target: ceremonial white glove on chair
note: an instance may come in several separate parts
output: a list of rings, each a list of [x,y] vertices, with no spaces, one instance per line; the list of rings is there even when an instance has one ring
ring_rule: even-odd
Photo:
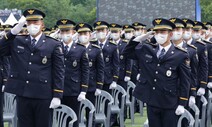
[[[194,96],[190,96],[189,101],[189,107],[193,106],[194,104],[195,106],[196,100],[195,102],[195,97]]]
[[[11,29],[11,33],[14,35],[16,35],[21,31],[23,27],[26,22],[26,18],[21,18],[16,26]]]
[[[86,93],[85,92],[81,92],[78,97],[77,100],[80,101],[81,101],[86,99],[85,95],[86,97]]]
[[[101,94],[101,90],[100,89],[96,89],[95,94],[95,96],[97,96]]]
[[[113,81],[110,86],[109,89],[113,89],[117,87],[117,83]]]
[[[51,102],[50,105],[49,109],[50,108],[54,109],[60,106],[61,104],[61,100],[58,98],[56,98],[54,97]]]
[[[208,88],[212,88],[212,82],[208,82],[207,86]]]
[[[197,95],[200,96],[204,95],[205,93],[205,89],[203,88],[199,88],[197,92]]]
[[[185,111],[185,110],[184,106],[180,105],[179,104],[175,112],[176,115],[182,115]]]
[[[126,82],[130,81],[131,78],[129,76],[125,76],[124,81]]]

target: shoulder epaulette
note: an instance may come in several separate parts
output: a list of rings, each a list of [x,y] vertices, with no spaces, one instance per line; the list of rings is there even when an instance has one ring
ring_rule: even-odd
[[[199,43],[203,45],[207,45],[202,41],[199,41],[199,40],[195,42]]]
[[[125,39],[121,40],[126,43],[130,42],[129,41]]]
[[[90,40],[90,42],[96,42],[97,40],[98,39],[94,39]]]
[[[157,47],[157,44],[156,44],[149,42],[145,41],[144,43],[152,46]]]
[[[197,50],[197,46],[196,48],[195,46],[191,44],[187,44],[188,46],[194,48],[196,50]]]
[[[86,46],[80,43],[75,43],[84,47]]]
[[[175,46],[175,48],[180,50],[186,53],[187,53],[187,50],[178,46]]]
[[[212,42],[211,41],[203,40],[203,42],[207,43],[212,44]]]
[[[61,41],[57,39],[50,36],[44,36],[46,37],[57,41]]]
[[[115,45],[117,45],[114,41],[110,40],[109,42]]]
[[[96,45],[97,44],[92,44],[92,46],[100,49],[100,46]]]

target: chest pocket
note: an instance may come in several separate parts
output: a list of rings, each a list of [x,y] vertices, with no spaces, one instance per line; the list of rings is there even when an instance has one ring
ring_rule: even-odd
[[[95,62],[96,60],[91,58],[89,61],[89,66],[90,68],[95,67]]]
[[[112,57],[108,55],[109,56],[106,56],[104,60],[105,60],[106,63],[108,63],[112,61]]]
[[[174,66],[169,64],[165,64],[165,73],[166,77],[169,77],[170,78],[175,76],[176,75],[176,71],[177,67]]]
[[[24,47],[18,48],[19,47],[15,48],[15,52],[18,54],[23,54],[25,51]]]
[[[74,58],[69,58],[69,64],[70,64],[72,68],[76,69],[76,68],[80,67],[80,59],[78,58],[72,57]]]
[[[145,62],[147,63],[151,63],[153,60],[153,58],[151,57],[145,57]]]
[[[41,59],[42,64],[46,64],[51,62],[51,53],[46,53],[42,52],[40,53]]]

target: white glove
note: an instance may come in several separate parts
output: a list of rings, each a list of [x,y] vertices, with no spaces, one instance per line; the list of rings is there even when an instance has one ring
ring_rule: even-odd
[[[56,30],[53,34],[52,32],[49,36],[56,39],[57,38],[59,38],[59,35],[60,29]]]
[[[205,93],[205,89],[203,88],[199,88],[197,92],[197,95],[200,96],[204,95]]]
[[[5,86],[3,84],[2,88],[2,92],[4,92]]]
[[[117,83],[113,81],[110,85],[109,89],[113,89],[117,87]]]
[[[137,78],[136,76],[137,82],[140,78],[140,74],[137,74]]]
[[[212,82],[208,82],[208,83],[207,87],[210,88],[212,88]]]
[[[154,32],[155,31],[151,31],[149,32],[148,32],[145,34],[138,36],[137,37],[133,39],[133,41],[140,42],[144,41],[144,40],[148,39],[149,35],[153,34]]]
[[[72,36],[72,40],[76,41],[78,38],[78,33],[76,33]]]
[[[127,76],[125,76],[124,81],[126,82],[130,81],[131,78]]]
[[[176,115],[182,115],[185,111],[185,110],[184,106],[180,105],[179,104],[175,112]]]
[[[101,94],[101,90],[100,89],[96,89],[95,94],[95,96],[97,96]]]
[[[195,99],[195,97],[194,96],[190,96],[189,101],[189,107],[193,106],[196,102]]]
[[[106,37],[107,40],[110,36],[111,32],[109,31]]]
[[[26,18],[21,18],[16,26],[11,29],[11,33],[14,35],[16,35],[21,31],[23,27],[26,22]]]
[[[50,108],[54,109],[60,106],[61,104],[61,100],[58,98],[56,98],[54,97],[51,102],[51,103],[49,107]]]
[[[81,101],[86,99],[85,95],[86,97],[86,93],[85,92],[81,92],[78,97],[77,100],[80,101]]]

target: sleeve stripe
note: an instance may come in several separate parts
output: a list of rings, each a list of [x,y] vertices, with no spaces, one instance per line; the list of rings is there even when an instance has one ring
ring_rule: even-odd
[[[82,85],[80,86],[88,88],[88,86],[86,85]]]
[[[98,83],[96,84],[103,85],[103,83],[101,82],[96,82]]]
[[[4,34],[4,36],[6,39],[7,40],[8,39],[7,34]]]
[[[125,72],[131,74],[131,72],[129,71],[127,71]]]
[[[196,88],[191,88],[191,90],[196,90]]]
[[[188,100],[188,98],[180,97],[181,100]]]
[[[113,76],[114,78],[118,78],[118,76]]]
[[[60,90],[54,89],[54,93],[55,92],[63,93],[63,90]]]
[[[207,82],[202,81],[199,83],[204,84],[208,85],[207,84]]]
[[[208,76],[208,78],[212,78],[212,76]]]

